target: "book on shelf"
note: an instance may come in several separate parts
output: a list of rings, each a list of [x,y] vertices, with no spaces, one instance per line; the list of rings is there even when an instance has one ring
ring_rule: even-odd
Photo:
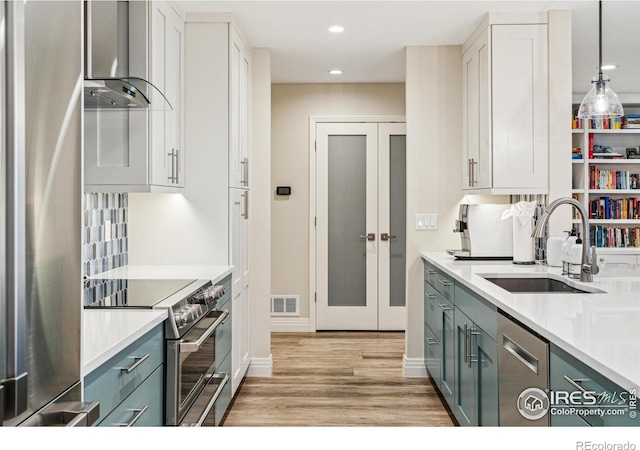
[[[590,237],[591,241],[596,247],[605,248],[640,248],[640,227],[623,228],[621,227],[610,227],[597,225],[590,227]]]
[[[635,190],[640,189],[639,178],[640,180],[640,174],[622,170],[613,170],[601,169],[593,164],[590,168],[590,184],[589,188],[593,190]]]
[[[589,211],[590,219],[603,220],[640,220],[640,213],[638,209],[638,198],[613,199],[607,196],[592,200],[589,203]]]
[[[590,129],[623,129],[624,117],[612,117],[610,118],[598,118],[586,119],[587,127]]]

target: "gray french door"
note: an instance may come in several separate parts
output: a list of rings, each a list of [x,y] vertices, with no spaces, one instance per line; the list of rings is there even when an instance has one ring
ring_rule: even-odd
[[[317,147],[316,154],[316,204],[317,212],[316,239],[316,330],[403,330],[405,326],[405,246],[405,217],[405,167],[405,128],[403,123],[317,123],[316,128]]]

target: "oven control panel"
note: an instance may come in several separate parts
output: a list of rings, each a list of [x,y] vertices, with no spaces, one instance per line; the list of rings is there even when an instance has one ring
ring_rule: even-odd
[[[209,280],[191,294],[185,298],[171,306],[171,316],[175,325],[172,330],[179,336],[181,335],[202,317],[216,308],[218,300],[224,295],[225,291],[224,287],[220,285],[214,286]]]

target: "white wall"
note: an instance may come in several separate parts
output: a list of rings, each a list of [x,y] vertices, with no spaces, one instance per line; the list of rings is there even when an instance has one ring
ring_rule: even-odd
[[[300,319],[283,318],[277,321],[282,330],[307,331],[309,324],[309,165],[309,116],[405,116],[405,99],[404,84],[277,84],[272,86],[272,150],[271,183],[272,227],[271,231],[272,245],[272,294],[301,295]],[[276,186],[292,186],[292,194],[289,198],[275,196]]]
[[[458,214],[458,205],[463,198],[462,189],[462,136],[461,123],[462,111],[461,46],[412,46],[407,48],[406,69],[407,168],[407,306],[408,314],[404,363],[405,376],[426,376],[423,360],[423,288],[424,278],[423,265],[420,253],[424,251],[443,251],[448,248],[460,248],[460,238],[452,229]],[[415,213],[438,213],[438,229],[433,231],[414,230]]]
[[[272,371],[272,363],[270,341],[271,248],[271,170],[271,57],[268,49],[252,49],[252,164],[254,168],[251,180],[252,187],[249,210],[249,271],[251,275],[249,296],[250,344],[252,361],[246,376],[270,376]]]

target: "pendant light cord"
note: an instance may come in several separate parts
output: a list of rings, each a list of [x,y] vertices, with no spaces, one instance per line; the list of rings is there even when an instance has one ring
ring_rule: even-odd
[[[602,82],[603,78],[602,67],[602,0],[600,0],[599,3],[599,64],[598,73],[599,77],[598,78],[599,82]]]

